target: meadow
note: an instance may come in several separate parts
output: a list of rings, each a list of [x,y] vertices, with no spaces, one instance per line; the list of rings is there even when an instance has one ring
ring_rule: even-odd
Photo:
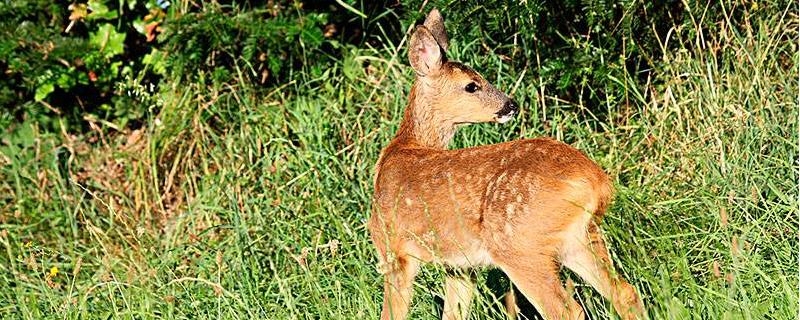
[[[135,126],[85,116],[81,122],[88,130],[77,130],[39,103],[28,103],[55,120],[3,114],[0,149],[0,318],[41,319],[137,318],[314,319],[377,319],[382,302],[382,280],[365,224],[370,212],[373,165],[399,124],[413,77],[406,58],[405,35],[376,44],[344,47],[328,68],[313,68],[306,64],[285,66],[286,79],[264,90],[250,64],[235,64],[226,82],[189,78],[161,81],[155,89],[143,78],[125,81],[118,93],[147,106]],[[798,4],[771,2],[772,10],[722,1],[718,8],[736,8],[745,17],[690,15],[689,23],[660,38],[659,58],[643,80],[638,73],[624,71],[624,57],[608,56],[600,63],[621,65],[622,75],[606,78],[608,87],[584,87],[605,94],[564,96],[536,72],[545,62],[530,48],[522,48],[527,67],[517,68],[502,55],[486,54],[483,40],[452,33],[450,58],[472,66],[522,105],[522,113],[509,123],[473,125],[457,132],[452,149],[548,135],[581,149],[611,175],[617,194],[602,225],[617,271],[639,290],[651,319],[796,319],[798,315],[798,76]],[[509,284],[497,270],[481,269],[471,319],[505,319],[501,297]],[[411,318],[432,320],[440,316],[444,269],[430,265],[417,278]],[[592,319],[616,318],[610,304],[576,276],[564,270],[563,277],[574,282],[574,294]],[[574,50],[595,50],[578,39]]]

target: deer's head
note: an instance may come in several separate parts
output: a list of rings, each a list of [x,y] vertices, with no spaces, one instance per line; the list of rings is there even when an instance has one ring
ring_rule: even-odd
[[[409,60],[416,73],[415,85],[418,116],[424,116],[426,121],[433,121],[432,125],[436,127],[453,127],[460,124],[491,122],[505,123],[520,111],[518,105],[505,94],[497,89],[476,71],[461,63],[447,60],[448,39],[443,19],[438,10],[434,9],[428,15],[423,25],[417,26],[410,39],[409,48]]]

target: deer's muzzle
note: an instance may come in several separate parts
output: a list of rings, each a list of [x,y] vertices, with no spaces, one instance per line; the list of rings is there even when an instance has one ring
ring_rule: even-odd
[[[519,111],[519,107],[513,100],[509,99],[505,103],[502,109],[496,113],[496,118],[498,123],[504,123],[512,119]]]

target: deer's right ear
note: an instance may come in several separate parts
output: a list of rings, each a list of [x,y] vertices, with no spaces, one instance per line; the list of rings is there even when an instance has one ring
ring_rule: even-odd
[[[445,29],[443,17],[442,16],[438,9],[434,9],[429,12],[424,22],[424,26],[430,31],[439,44],[443,51],[447,52],[448,44],[448,38],[447,33]]]
[[[417,26],[411,37],[409,45],[409,58],[411,65],[419,76],[426,76],[436,74],[441,68],[443,58],[441,48],[431,32],[424,26]]]

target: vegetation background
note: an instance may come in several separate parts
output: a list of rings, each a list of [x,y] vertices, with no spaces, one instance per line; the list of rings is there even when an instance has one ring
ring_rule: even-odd
[[[443,10],[451,40],[451,58],[471,65],[522,104],[523,113],[509,125],[477,125],[457,134],[453,148],[549,135],[583,150],[611,174],[618,192],[603,227],[619,272],[641,292],[652,319],[795,319],[798,315],[798,6],[790,1],[711,0],[707,1],[576,0],[482,1],[259,1],[117,0],[61,1],[23,0],[0,2],[0,130],[0,318],[198,318],[339,319],[376,318],[380,310],[382,282],[364,223],[369,213],[373,163],[398,126],[412,77],[404,53],[408,30],[434,6]],[[504,319],[500,299],[508,284],[496,270],[477,270],[480,284],[471,319]],[[428,265],[418,278],[412,315],[417,320],[440,316],[442,269]],[[592,319],[615,318],[608,302],[566,270],[563,278],[574,279],[575,293]]]

